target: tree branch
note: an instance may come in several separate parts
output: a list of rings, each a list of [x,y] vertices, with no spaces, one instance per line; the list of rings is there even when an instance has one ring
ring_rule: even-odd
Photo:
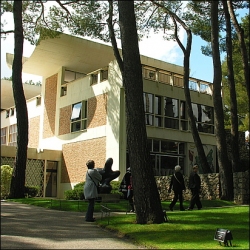
[[[123,62],[118,49],[116,40],[115,35],[115,34],[112,22],[113,14],[113,0],[110,0],[108,1],[109,5],[109,16],[107,20],[106,20],[108,24],[109,34],[113,48],[114,54],[117,61],[122,74],[123,76]]]

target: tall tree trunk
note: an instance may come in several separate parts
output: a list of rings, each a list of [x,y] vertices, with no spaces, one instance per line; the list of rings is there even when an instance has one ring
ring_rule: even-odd
[[[221,188],[221,199],[229,200],[233,200],[233,178],[230,163],[228,159],[226,139],[226,134],[224,128],[224,119],[222,99],[221,92],[221,86],[222,74],[220,57],[219,42],[218,12],[218,1],[211,1],[211,41],[213,64],[214,69],[213,90],[213,98],[215,113],[215,129],[217,141],[217,145],[218,159],[219,169]]]
[[[154,176],[153,169],[150,164],[150,158],[149,151],[147,147],[147,137],[144,111],[143,92],[143,88],[142,69],[138,44],[138,39],[134,9],[134,1],[118,1],[119,20],[121,35],[121,39],[123,59],[123,82],[125,90],[126,116],[127,124],[126,128],[127,132],[127,144],[130,160],[132,177],[133,179],[134,199],[136,212],[136,219],[138,224],[155,223],[161,223],[164,221],[159,193]]]
[[[241,54],[243,65],[244,75],[245,81],[245,85],[247,90],[248,98],[249,100],[250,96],[249,77],[249,73],[250,65],[248,61],[248,54],[244,37],[244,29],[242,29],[237,20],[234,12],[232,4],[232,0],[228,1],[227,2],[228,8],[231,19],[237,33],[238,39],[240,44]]]
[[[161,4],[157,3],[152,0],[150,1],[157,6],[162,8],[165,12],[166,13],[170,15],[173,21],[175,26],[175,30],[174,35],[177,42],[179,46],[182,50],[184,55],[184,60],[183,64],[184,68],[184,91],[187,108],[188,118],[189,116],[190,122],[192,135],[196,146],[199,157],[199,167],[201,167],[203,171],[203,173],[211,173],[212,171],[209,166],[204,150],[196,125],[196,121],[193,112],[190,93],[189,86],[189,71],[190,59],[190,55],[192,44],[192,33],[189,27],[174,13],[165,7]],[[184,28],[187,34],[187,40],[186,49],[183,45],[179,39],[177,32],[177,26],[176,21]]]
[[[240,157],[238,144],[239,140],[238,123],[238,119],[237,102],[235,85],[234,76],[233,62],[232,41],[231,26],[230,17],[227,4],[225,1],[222,1],[225,15],[226,25],[226,42],[227,60],[228,78],[228,82],[230,94],[230,104],[231,126],[231,136],[230,140],[231,140],[232,160],[232,168],[233,172],[236,172],[238,167],[240,166]]]
[[[11,183],[10,194],[11,198],[24,198],[25,177],[26,163],[27,157],[28,135],[28,116],[25,96],[24,94],[22,80],[22,67],[23,45],[24,37],[23,37],[22,14],[22,1],[15,0],[13,5],[14,27],[14,35],[15,43],[14,50],[14,56],[12,72],[13,94],[15,102],[16,109],[17,125],[17,148],[15,165],[13,171]]]

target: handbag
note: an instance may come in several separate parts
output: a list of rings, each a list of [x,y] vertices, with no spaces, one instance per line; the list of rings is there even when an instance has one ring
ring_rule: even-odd
[[[88,171],[87,173],[95,185],[97,189],[98,195],[100,192],[100,188],[101,186],[100,185],[96,185],[96,184],[92,178],[89,174]]]

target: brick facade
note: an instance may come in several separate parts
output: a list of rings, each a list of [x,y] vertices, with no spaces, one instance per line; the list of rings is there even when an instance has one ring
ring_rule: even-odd
[[[47,138],[52,137],[55,135],[55,123],[56,105],[57,85],[57,81],[58,75],[56,74],[46,79],[45,84],[44,107],[44,118],[43,135],[43,139]]]
[[[103,168],[106,161],[106,137],[101,138],[93,139],[84,141],[76,142],[77,143],[64,144],[62,150],[63,154],[63,158],[61,172],[61,183],[77,183],[85,181],[85,176],[87,168],[86,167],[86,163],[89,159],[93,159],[95,162],[95,168]]]
[[[58,134],[61,135],[70,133],[70,121],[72,110],[71,105],[64,107],[60,109],[59,126],[59,130]]]
[[[92,128],[104,125],[106,124],[107,108],[107,98],[106,94],[102,94],[104,95],[101,95],[88,99],[88,124],[87,128]]]
[[[28,137],[29,139],[28,143],[28,147],[33,148],[37,148],[39,143],[39,134],[40,120],[40,116],[36,116],[38,117],[30,118],[29,121],[29,133]]]

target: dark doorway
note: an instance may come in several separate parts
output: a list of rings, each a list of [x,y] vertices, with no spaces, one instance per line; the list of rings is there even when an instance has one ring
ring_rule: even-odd
[[[48,197],[56,197],[57,195],[57,162],[53,161],[47,161],[46,174],[46,185],[45,196]]]

